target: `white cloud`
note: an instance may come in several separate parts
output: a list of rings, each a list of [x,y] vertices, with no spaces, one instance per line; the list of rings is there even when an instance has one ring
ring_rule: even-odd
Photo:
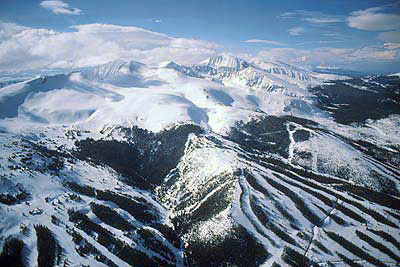
[[[320,12],[311,11],[303,10],[298,10],[290,12],[286,12],[280,15],[279,17],[283,19],[300,19],[300,20],[308,22],[312,24],[329,24],[343,22],[344,20],[342,16],[333,15],[327,14]]]
[[[400,42],[396,43],[386,43],[384,44],[384,48],[389,49],[400,49]]]
[[[150,31],[146,30],[142,28],[130,26],[123,26],[107,24],[99,24],[87,24],[74,26],[70,27],[78,31],[75,35],[81,38],[94,37],[99,38],[103,40],[108,42],[112,42],[116,44],[120,47],[124,49],[149,49],[161,46],[168,45],[174,38],[168,36],[164,34]],[[98,44],[93,43],[94,46]]]
[[[162,19],[152,18],[150,19],[146,19],[146,21],[157,23],[160,23],[164,21]]]
[[[364,30],[373,31],[379,31],[398,30],[400,27],[400,14],[396,13],[390,13],[384,12],[384,7],[377,7],[373,8],[368,8],[370,9],[356,11],[351,13],[347,20],[348,25],[353,28]]]
[[[69,4],[59,0],[51,0],[47,1],[42,1],[40,4],[40,6],[51,11],[55,14],[60,14],[75,15],[79,15],[83,14],[81,10],[77,8],[73,8],[69,6]]]
[[[256,43],[269,45],[280,46],[285,46],[286,44],[279,42],[270,40],[258,39],[251,39],[243,41],[246,43]]]
[[[378,61],[376,62],[385,61],[391,61],[397,59],[398,59],[399,51],[394,49],[382,49],[382,47],[372,46],[368,46],[370,47],[366,47],[359,49],[358,49],[349,54],[350,59],[349,57],[348,61],[352,62],[357,61]]]
[[[344,41],[340,40],[316,40],[312,41],[306,41],[294,44],[298,46],[310,44],[328,44],[337,43],[341,43]]]
[[[288,31],[290,35],[297,36],[302,35],[305,31],[306,30],[302,27],[295,27],[288,30]]]
[[[212,49],[216,49],[220,47],[220,46],[213,42],[211,42],[203,40],[196,39],[180,38],[171,38],[170,47],[179,48],[186,48],[190,47],[197,48]]]
[[[308,18],[304,18],[304,20],[310,22],[310,23],[319,24],[330,23],[334,23],[341,22],[342,20],[334,18],[324,17],[312,17]]]
[[[33,69],[61,67],[72,68],[90,66],[105,63],[114,59],[135,60],[151,64],[167,60],[172,60],[183,64],[196,63],[216,53],[219,46],[214,43],[202,40],[183,38],[176,38],[163,34],[146,30],[142,28],[103,24],[90,24],[73,26],[74,32],[60,32],[47,29],[20,28],[14,24],[0,24],[0,71],[15,71]],[[1,32],[8,32],[2,37]]]
[[[29,29],[28,27],[21,26],[14,23],[0,23],[0,42],[4,40],[8,39],[14,35],[24,30]]]
[[[367,64],[377,62],[394,62],[400,60],[400,49],[393,45],[387,46],[369,46],[357,49],[343,48],[319,48],[310,50],[290,48],[278,48],[266,49],[259,52],[256,57],[260,59],[271,60],[278,60],[292,64],[299,65],[313,65],[313,66],[322,64],[329,65],[335,65],[347,67],[352,64],[363,62]]]

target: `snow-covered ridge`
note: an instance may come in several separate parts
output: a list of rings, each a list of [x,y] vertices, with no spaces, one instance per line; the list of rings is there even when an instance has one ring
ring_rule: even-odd
[[[391,74],[388,76],[395,76],[400,77],[400,72],[398,73]]]
[[[275,62],[257,61],[253,61],[252,63],[257,66],[266,71],[269,73],[277,74],[286,75],[292,78],[307,81],[311,81],[312,75],[314,75],[315,74],[311,72],[306,70],[300,69],[294,66],[280,62]]]
[[[201,62],[201,64],[208,65],[217,68],[223,67],[230,68],[236,71],[238,71],[248,67],[249,63],[239,58],[227,55],[223,55],[219,56],[211,57]]]
[[[283,87],[289,90],[293,89],[298,91],[302,89],[304,90],[310,86],[314,86],[328,80],[348,78],[342,76],[318,73],[303,69],[281,62],[270,62],[254,60],[250,62],[228,55],[222,55],[209,58],[198,65],[178,66],[175,65],[170,67],[194,77],[200,77],[213,80],[229,86],[235,86],[265,90],[272,90]]]
[[[99,66],[90,68],[82,72],[83,76],[88,79],[99,80],[104,80],[115,79],[122,75],[136,75],[140,74],[140,71],[144,69],[145,65],[141,63],[133,61],[128,61],[116,60]]]

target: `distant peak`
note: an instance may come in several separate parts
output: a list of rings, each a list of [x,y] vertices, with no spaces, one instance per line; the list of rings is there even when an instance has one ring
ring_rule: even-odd
[[[161,68],[176,69],[178,67],[179,67],[181,66],[176,63],[172,61],[165,61],[159,64],[160,69]]]
[[[203,64],[208,65],[214,67],[226,67],[231,68],[236,70],[240,70],[248,67],[249,63],[242,59],[229,55],[223,54],[225,55],[222,55],[211,57],[207,59],[200,63]]]
[[[120,67],[120,68],[124,67],[128,67],[131,70],[138,68],[136,67],[140,67],[144,66],[144,64],[133,60],[129,60],[127,61],[119,59],[117,59],[101,65],[100,65],[97,67],[114,68],[114,69]]]
[[[112,79],[119,75],[131,75],[136,73],[140,71],[145,65],[139,62],[131,60],[130,61],[126,61],[118,59],[88,69],[82,72],[85,77],[91,79],[102,79],[100,80],[108,79]]]

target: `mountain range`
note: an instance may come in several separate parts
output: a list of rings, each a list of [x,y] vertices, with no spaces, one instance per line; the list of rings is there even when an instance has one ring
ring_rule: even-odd
[[[171,61],[152,66],[137,62],[120,60],[63,74],[37,77],[32,79],[5,81],[0,90],[0,244],[3,248],[0,257],[0,265],[15,263],[25,266],[374,266],[396,266],[400,261],[400,77],[396,75],[352,77],[306,70],[281,62],[249,61],[223,54],[192,65],[180,65]]]

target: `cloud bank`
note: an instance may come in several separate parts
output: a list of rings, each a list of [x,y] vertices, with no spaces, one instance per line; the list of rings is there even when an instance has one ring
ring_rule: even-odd
[[[191,64],[198,63],[207,58],[222,53],[222,47],[215,43],[203,40],[184,38],[178,38],[137,27],[133,27],[105,24],[89,24],[72,26],[72,31],[62,32],[46,29],[37,29],[26,27],[11,23],[0,23],[0,72],[16,72],[20,71],[59,68],[78,68],[103,64],[116,59],[139,61],[148,64],[157,64],[163,61],[172,60],[180,64]],[[304,49],[288,48],[286,44],[270,40],[256,39],[250,39],[243,42],[247,43],[271,45],[280,47],[259,50],[255,50],[250,57],[256,56],[259,60],[277,60],[298,65],[336,65],[348,68],[357,63],[368,65],[385,62],[394,63],[400,61],[400,42],[392,41],[379,45],[356,48],[338,48],[326,47],[311,49]]]
[[[0,23],[0,71],[14,71],[44,68],[72,68],[83,67],[101,64],[117,59],[130,59],[152,64],[167,60],[173,60],[179,63],[196,63],[217,53],[218,45],[208,41],[185,38],[176,38],[163,34],[146,30],[138,27],[132,27],[104,24],[91,24],[72,26],[73,32],[62,32],[46,29],[36,29],[25,27],[10,23]]]
[[[354,49],[348,48],[328,48],[330,47],[312,49],[310,50],[290,48],[276,48],[261,50],[256,56],[257,58],[271,61],[280,60],[291,64],[307,66],[326,65],[334,65],[348,68],[355,64],[364,62],[366,64],[372,64],[378,62],[394,62],[400,60],[400,43],[388,43],[381,46],[368,46],[361,48]]]

